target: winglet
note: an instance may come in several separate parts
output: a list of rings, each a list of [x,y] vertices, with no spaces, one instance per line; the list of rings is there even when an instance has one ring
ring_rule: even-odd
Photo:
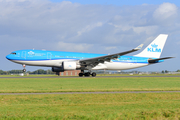
[[[133,49],[135,50],[140,50],[143,46],[143,44],[142,44],[137,47]]]

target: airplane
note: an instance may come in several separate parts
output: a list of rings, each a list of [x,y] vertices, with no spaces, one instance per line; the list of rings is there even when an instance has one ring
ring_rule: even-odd
[[[94,70],[124,70],[136,68],[146,66],[153,64],[162,62],[166,59],[169,59],[173,57],[168,57],[160,58],[164,46],[168,36],[167,34],[160,34],[157,38],[148,45],[143,51],[136,55],[132,56],[125,56],[126,54],[134,52],[139,50],[142,48],[143,44],[142,44],[135,48],[131,50],[123,52],[107,55],[109,54],[102,54],[86,53],[72,52],[58,51],[36,50],[32,49],[28,50],[22,50],[14,51],[5,57],[9,60],[16,63],[21,64],[24,66],[23,72],[26,72],[25,66],[27,65],[32,66],[37,66],[52,67],[52,71],[57,73],[59,76],[59,72],[62,72],[70,70],[81,70],[80,74],[79,72],[79,77],[81,77],[86,76],[86,77],[90,76],[95,77],[96,73],[91,71]],[[88,70],[88,73],[83,71]]]

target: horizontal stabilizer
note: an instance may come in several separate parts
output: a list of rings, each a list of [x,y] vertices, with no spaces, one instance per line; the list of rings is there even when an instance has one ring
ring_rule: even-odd
[[[153,63],[158,63],[159,60],[162,60],[174,58],[175,57],[164,57],[166,58],[153,59],[149,59],[148,62],[152,64]]]

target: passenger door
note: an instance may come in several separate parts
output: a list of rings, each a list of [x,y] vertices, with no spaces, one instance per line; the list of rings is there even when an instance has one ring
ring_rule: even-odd
[[[49,51],[47,54],[47,59],[51,60],[51,57],[52,55]]]
[[[26,59],[26,51],[22,51],[22,55],[21,56],[22,58]]]

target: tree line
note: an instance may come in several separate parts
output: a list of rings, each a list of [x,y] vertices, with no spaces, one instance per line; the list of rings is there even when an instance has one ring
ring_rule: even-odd
[[[34,71],[30,72],[32,71],[28,71],[25,73],[34,74],[56,74],[50,70],[47,70],[39,69]],[[6,71],[0,70],[0,75],[4,75],[15,74],[19,74],[24,72],[21,70],[14,70]]]
[[[28,71],[25,73],[34,74],[55,74],[55,72],[50,71],[52,70],[47,70],[39,69],[34,71],[30,72],[32,71]],[[12,70],[6,71],[0,70],[0,75],[4,75],[17,74],[23,73],[23,71],[21,70]],[[167,73],[170,71],[164,70],[162,71],[160,72],[162,73]],[[99,72],[95,71],[98,73],[104,73],[105,71],[98,71]],[[121,71],[121,73],[131,73],[129,72],[125,72]],[[178,72],[180,72],[180,70],[175,71]],[[110,71],[106,71],[107,72],[108,72]],[[136,70],[135,72],[137,72]]]

